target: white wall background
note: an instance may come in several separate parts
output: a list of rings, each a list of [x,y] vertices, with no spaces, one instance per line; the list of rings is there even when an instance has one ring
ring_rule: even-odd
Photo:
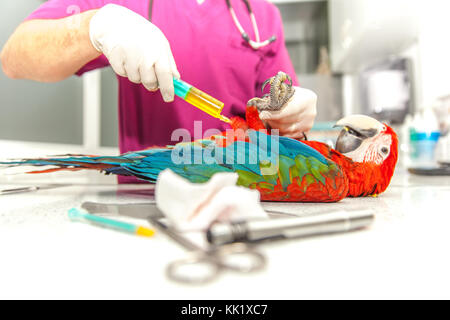
[[[362,69],[393,56],[404,56],[412,59],[414,69],[416,105],[419,109],[434,102],[437,98],[450,93],[450,42],[446,39],[450,29],[450,1],[444,0],[329,0],[332,63],[335,71],[344,72],[347,76],[351,90],[346,90],[347,101],[351,101],[352,112],[357,112],[361,107],[358,103],[358,97],[357,76]]]
[[[418,40],[411,50],[417,50],[416,66],[418,73],[418,89],[421,93],[421,99],[422,105],[428,105],[433,103],[436,98],[445,95],[450,94],[450,41],[447,39],[450,32],[450,1],[444,0],[416,0],[419,16],[419,29]]]
[[[12,80],[7,78],[0,69],[0,158],[23,156],[35,154],[35,150],[40,150],[40,155],[65,152],[106,153],[117,153],[117,148],[103,148],[117,146],[118,135],[117,122],[117,87],[116,80],[111,71],[106,69],[99,72],[95,71],[81,78],[74,76],[61,82],[49,84],[23,80]],[[0,4],[0,47],[1,49],[16,27],[34,10],[45,1],[41,0],[2,0]],[[100,86],[100,77],[108,79]]]
[[[83,117],[82,100],[82,80],[76,77],[54,84],[47,84],[21,80],[12,80],[6,77],[0,69],[0,139],[71,144],[82,144],[83,137],[82,130]],[[15,29],[35,8],[42,4],[42,0],[1,0],[0,5],[0,47],[2,47]]]

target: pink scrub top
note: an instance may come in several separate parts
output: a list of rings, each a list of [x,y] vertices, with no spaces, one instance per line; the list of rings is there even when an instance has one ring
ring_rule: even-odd
[[[292,76],[295,85],[299,85],[285,45],[281,17],[278,8],[264,0],[250,0],[258,25],[261,39],[265,40],[275,34],[277,41],[259,50],[253,50],[242,38],[234,23],[224,0],[207,0],[200,6],[196,0],[154,0],[151,21],[160,28],[169,41],[181,78],[185,81],[225,103],[222,114],[226,116],[244,115],[246,102],[253,97],[262,95],[260,89],[263,82],[281,70]],[[212,128],[223,130],[228,128],[227,124],[209,116],[177,97],[173,103],[164,103],[159,92],[149,92],[141,85],[135,84],[123,77],[119,77],[119,145],[121,153],[139,150],[152,146],[163,146],[180,142],[171,140],[172,131],[179,128],[186,128],[194,138],[194,121],[202,121],[202,132]],[[49,0],[40,7],[26,19],[57,19],[101,7],[109,3],[114,3],[128,8],[148,19],[149,15],[149,0]],[[248,12],[242,0],[232,0],[231,2],[241,24],[252,40],[255,36]],[[76,73],[80,75],[91,70],[110,65],[104,55],[86,65]],[[138,182],[134,178],[119,179],[123,182]]]

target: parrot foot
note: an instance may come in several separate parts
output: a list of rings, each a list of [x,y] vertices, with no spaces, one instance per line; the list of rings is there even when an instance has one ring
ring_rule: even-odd
[[[247,103],[247,107],[255,106],[259,112],[263,110],[266,110],[270,107],[268,107],[270,104],[270,98],[268,94],[266,94],[261,98],[257,98],[257,97],[250,99]]]
[[[254,98],[248,101],[247,107],[256,106],[259,112],[266,110],[269,111],[277,111],[281,110],[284,106],[291,98],[294,94],[294,89],[292,86],[292,81],[291,77],[284,72],[280,71],[276,76],[270,78],[264,82],[262,86],[262,91],[270,83],[270,94],[266,94],[261,98]]]

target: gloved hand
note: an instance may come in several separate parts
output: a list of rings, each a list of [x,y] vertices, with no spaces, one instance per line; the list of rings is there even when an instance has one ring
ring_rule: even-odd
[[[304,88],[294,87],[295,93],[286,105],[279,111],[264,111],[260,113],[260,119],[270,125],[271,129],[278,129],[281,135],[292,138],[300,139],[304,137],[304,133],[307,133],[313,126],[316,115],[317,95],[312,91]]]
[[[173,77],[180,78],[168,41],[161,30],[141,16],[125,7],[113,4],[108,4],[100,9],[92,18],[90,22],[90,38],[93,46],[107,57],[114,71],[119,75],[127,78],[134,83],[142,83],[149,91],[161,90],[164,101],[169,102],[174,99]]]

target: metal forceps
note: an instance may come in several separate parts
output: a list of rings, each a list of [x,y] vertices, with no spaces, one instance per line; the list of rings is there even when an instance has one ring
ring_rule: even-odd
[[[147,220],[157,229],[168,236],[186,249],[192,252],[187,258],[174,261],[167,266],[166,273],[169,279],[179,282],[191,284],[202,284],[207,283],[217,278],[222,271],[227,270],[242,273],[249,273],[258,271],[264,268],[266,264],[266,259],[264,255],[243,243],[236,243],[219,246],[214,246],[205,250],[184,236],[174,231],[156,217],[149,216]],[[190,271],[191,267],[202,267],[200,266],[208,267],[198,275]]]

